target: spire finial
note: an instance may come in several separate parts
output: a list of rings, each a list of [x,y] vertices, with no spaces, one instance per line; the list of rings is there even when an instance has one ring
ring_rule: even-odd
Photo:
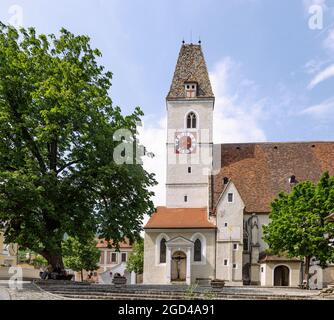
[[[201,45],[202,41],[201,42],[201,37],[199,35],[199,39],[198,44]]]
[[[185,41],[183,37],[182,44],[185,44]]]

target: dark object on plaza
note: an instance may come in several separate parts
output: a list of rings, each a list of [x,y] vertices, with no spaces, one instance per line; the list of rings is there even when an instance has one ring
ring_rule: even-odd
[[[212,289],[216,291],[217,290],[219,291],[223,289],[225,285],[225,281],[223,280],[217,279],[213,279],[215,280],[211,280],[211,285]]]
[[[65,271],[67,270],[62,270],[57,268],[50,272],[51,271],[45,270],[44,272],[40,272],[40,277],[42,280],[46,280],[50,279],[55,280],[72,280],[73,276],[72,274],[69,274]]]
[[[116,273],[112,281],[113,284],[117,287],[125,286],[127,281],[126,277],[122,276],[118,273]]]

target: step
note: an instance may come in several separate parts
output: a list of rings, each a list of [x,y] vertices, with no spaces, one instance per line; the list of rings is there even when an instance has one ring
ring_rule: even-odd
[[[161,299],[166,300],[193,299],[206,299],[206,294],[194,294],[192,297],[186,294],[162,293],[152,295],[147,293],[128,293],[124,292],[106,293],[86,292],[70,291],[62,291],[52,290],[52,293],[66,297],[86,299],[139,299],[143,299],[157,300]],[[214,297],[214,299],[239,300],[309,300],[313,297],[289,296],[265,295],[256,295],[234,294],[219,294]]]

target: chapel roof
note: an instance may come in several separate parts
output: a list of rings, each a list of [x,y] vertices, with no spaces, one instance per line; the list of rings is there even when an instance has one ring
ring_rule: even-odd
[[[145,225],[144,229],[203,229],[213,229],[216,227],[211,223],[208,220],[207,208],[177,208],[157,207],[156,211],[151,217],[147,224]]]
[[[302,260],[296,257],[289,258],[289,257],[282,255],[276,255],[266,254],[268,255],[263,255],[265,256],[261,258],[259,262],[261,263],[272,262],[302,262]]]
[[[245,211],[249,213],[267,213],[271,212],[270,205],[280,191],[290,192],[293,186],[289,181],[290,177],[295,176],[296,182],[309,180],[315,182],[317,182],[325,171],[329,171],[330,175],[334,175],[334,142],[292,142],[290,143],[253,143],[227,144],[215,145],[215,147],[221,147],[221,168],[218,174],[212,177],[213,182],[212,189],[212,210],[214,211],[218,203],[219,197],[223,191],[224,187],[224,176],[234,183],[241,197],[245,204]]]
[[[183,44],[180,51],[174,74],[170,90],[167,96],[167,100],[171,100],[181,98],[185,98],[185,93],[184,84],[188,82],[196,82],[198,87],[197,97],[202,98],[212,98],[214,97],[205,60],[202,50],[201,45],[187,44]]]

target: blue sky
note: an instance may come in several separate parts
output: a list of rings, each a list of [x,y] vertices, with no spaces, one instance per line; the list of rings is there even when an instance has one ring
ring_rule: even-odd
[[[163,181],[163,164],[165,141],[165,97],[168,91],[182,39],[196,43],[200,36],[217,101],[215,109],[215,142],[333,140],[334,140],[334,94],[333,90],[334,80],[334,0],[175,0],[56,0],[0,0],[0,19],[7,23],[12,17],[13,5],[18,5],[22,10],[23,26],[35,26],[40,33],[57,33],[62,26],[77,34],[86,34],[91,37],[92,45],[103,52],[101,63],[114,73],[113,86],[111,92],[114,104],[120,105],[125,113],[129,113],[138,104],[145,113],[145,133],[143,138],[158,155],[154,165],[149,164]],[[323,10],[323,28],[315,30],[309,29],[310,9],[311,4],[318,4]],[[155,136],[154,143],[148,139]]]

